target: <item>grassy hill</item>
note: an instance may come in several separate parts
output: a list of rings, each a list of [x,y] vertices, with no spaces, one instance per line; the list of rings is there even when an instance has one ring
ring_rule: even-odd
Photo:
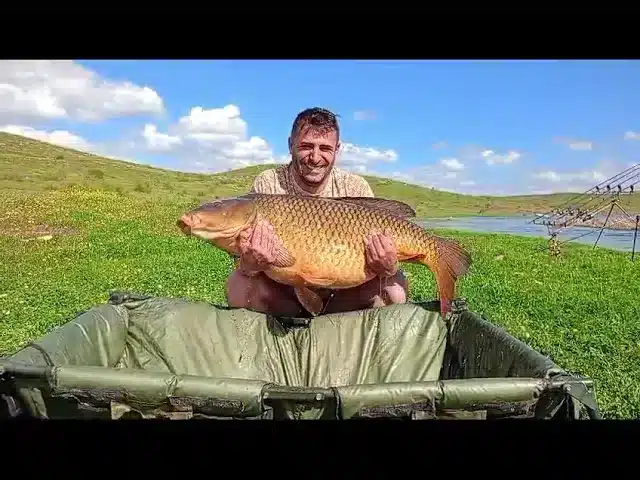
[[[212,175],[176,172],[128,162],[114,160],[53,145],[12,134],[0,133],[0,191],[29,193],[60,189],[75,185],[146,197],[177,198],[194,201],[217,196],[221,197],[248,191],[255,176],[261,171],[272,166],[255,166]],[[488,215],[521,214],[547,211],[574,196],[574,194],[536,195],[500,197],[463,195],[435,190],[384,178],[366,177],[377,196],[401,200],[415,207],[419,216]],[[626,205],[633,211],[640,211],[640,197],[625,198]]]
[[[107,159],[12,135],[0,134],[0,356],[6,355],[71,319],[76,313],[107,301],[110,290],[132,291],[157,296],[182,297],[224,305],[224,284],[234,265],[228,255],[206,243],[180,234],[175,223],[180,215],[206,197],[233,195],[247,190],[260,166],[214,175],[186,174]],[[640,262],[630,262],[628,254],[578,245],[564,246],[560,258],[548,255],[546,239],[444,231],[436,233],[458,239],[474,258],[471,273],[458,283],[458,295],[468,298],[471,308],[572,372],[590,376],[596,381],[599,400],[607,418],[640,418],[640,301]],[[403,200],[417,207],[420,215],[436,215],[518,213],[537,208],[545,210],[568,195],[513,197],[476,197],[446,193],[379,178],[368,178],[377,195]],[[421,265],[404,265],[410,284],[410,299],[434,299],[436,290],[433,274]]]

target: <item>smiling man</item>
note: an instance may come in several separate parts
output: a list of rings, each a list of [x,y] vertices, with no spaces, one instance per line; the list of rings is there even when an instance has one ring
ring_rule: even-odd
[[[340,129],[335,115],[329,111],[321,108],[312,108],[302,111],[295,119],[288,143],[291,160],[288,164],[262,172],[255,179],[252,192],[266,194],[314,195],[326,197],[374,197],[373,192],[364,178],[337,168],[335,164],[340,145]],[[278,241],[270,224],[260,223],[255,228],[243,232],[239,240],[240,259],[238,269],[232,273],[227,282],[226,291],[228,305],[238,308],[249,308],[266,313],[291,316],[301,315],[303,311],[292,288],[275,282],[261,272],[274,260],[275,245]],[[316,290],[325,301],[325,313],[355,310],[406,302],[407,296],[407,279],[398,268],[397,254],[392,240],[379,232],[373,232],[366,240],[366,259],[368,268],[377,274],[376,278],[361,286],[346,290]]]

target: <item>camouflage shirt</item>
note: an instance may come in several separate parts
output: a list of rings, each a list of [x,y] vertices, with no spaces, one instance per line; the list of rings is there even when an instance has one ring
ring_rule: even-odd
[[[255,178],[252,191],[256,193],[272,194],[309,195],[309,193],[302,189],[296,181],[292,173],[292,168],[290,163],[273,169],[266,170],[261,173]],[[322,191],[315,195],[326,197],[374,197],[373,191],[367,181],[362,177],[338,168],[334,167],[330,174],[330,178]]]

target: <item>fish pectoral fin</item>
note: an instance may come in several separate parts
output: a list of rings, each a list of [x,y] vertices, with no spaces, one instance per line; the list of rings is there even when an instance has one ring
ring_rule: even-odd
[[[295,263],[295,259],[287,249],[287,248],[280,244],[276,247],[275,256],[275,260],[273,265],[277,267],[285,268],[293,266]]]
[[[306,287],[297,287],[294,289],[297,298],[301,305],[308,311],[313,315],[316,316],[321,313],[323,309],[324,303],[321,297],[310,289]]]
[[[371,197],[336,197],[331,199],[339,201],[387,211],[403,218],[415,217],[416,213],[414,209],[406,203],[394,200]]]
[[[308,284],[321,288],[329,288],[336,283],[335,278],[326,278],[315,276],[314,274],[305,272],[300,272],[299,274],[302,279]]]
[[[420,254],[408,254],[398,253],[397,257],[399,262],[414,263],[422,263],[420,259],[424,256]]]

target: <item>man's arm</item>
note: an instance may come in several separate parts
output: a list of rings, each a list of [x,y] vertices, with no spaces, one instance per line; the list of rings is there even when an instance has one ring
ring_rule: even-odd
[[[235,258],[235,267],[247,276],[252,276],[262,271],[262,267],[273,261],[272,258],[274,249],[273,245],[275,242],[269,241],[269,237],[273,234],[273,228],[267,224],[259,223],[255,229],[251,228],[241,232],[238,238],[238,246],[241,254]],[[250,193],[272,194],[276,190],[273,181],[275,177],[272,170],[265,170],[255,177]]]

